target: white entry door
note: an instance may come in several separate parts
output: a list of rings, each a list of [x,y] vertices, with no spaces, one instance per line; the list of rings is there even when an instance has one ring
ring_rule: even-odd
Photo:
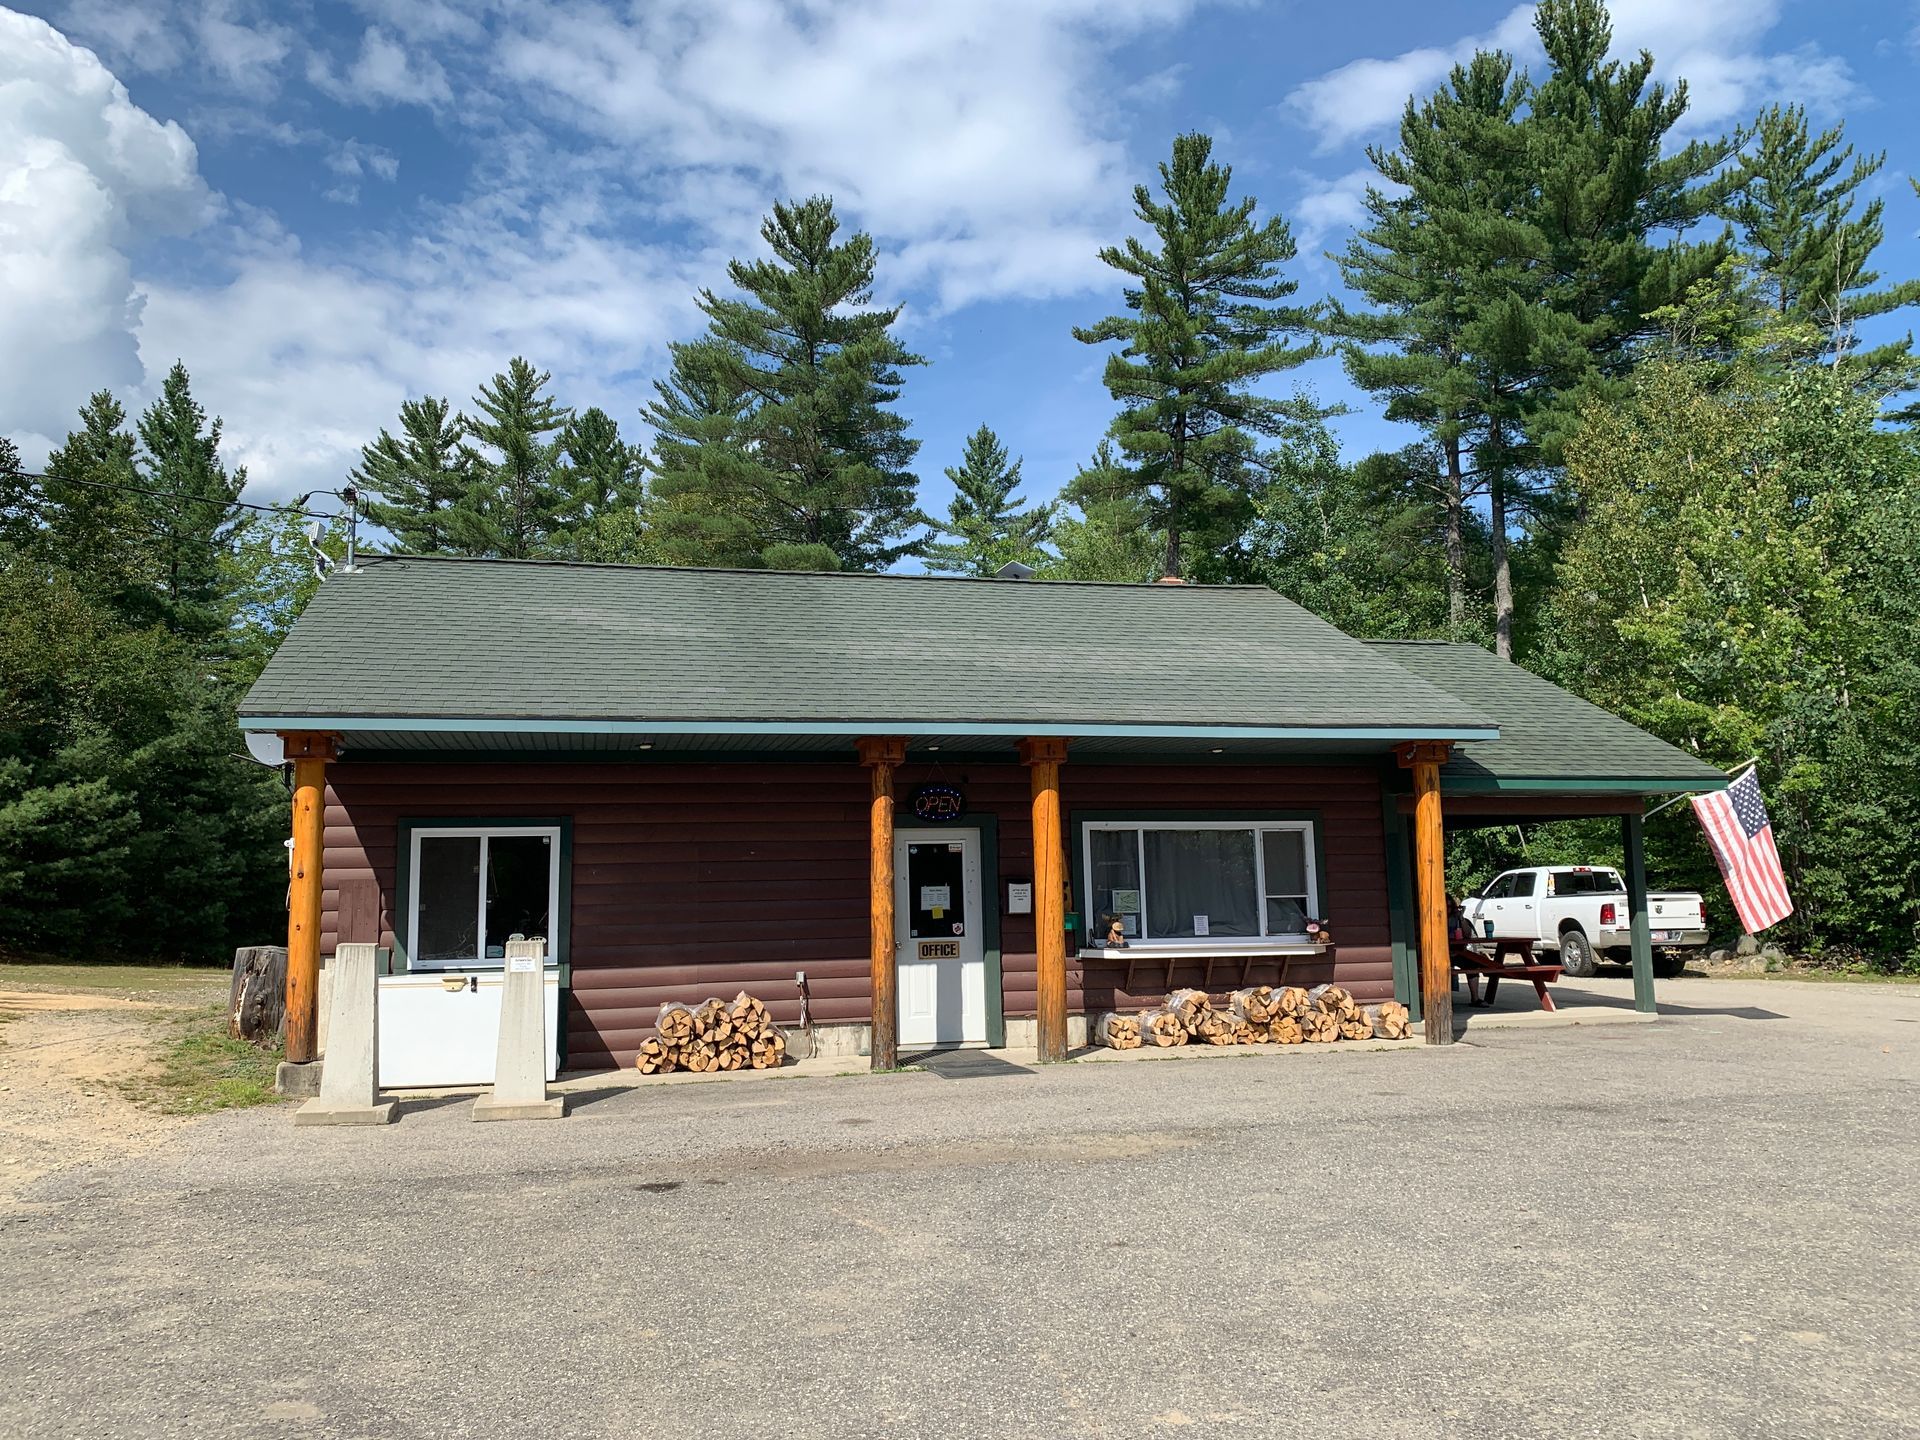
[[[898,1042],[902,1048],[936,1045],[985,1044],[987,1023],[980,837],[977,828],[895,830],[895,921],[898,970]]]

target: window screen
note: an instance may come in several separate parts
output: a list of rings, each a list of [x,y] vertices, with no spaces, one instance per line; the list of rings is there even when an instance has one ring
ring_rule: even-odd
[[[415,957],[420,963],[437,964],[474,959],[478,954],[478,921],[477,890],[482,839],[476,836],[424,836],[420,839],[418,876],[414,892],[418,928]]]

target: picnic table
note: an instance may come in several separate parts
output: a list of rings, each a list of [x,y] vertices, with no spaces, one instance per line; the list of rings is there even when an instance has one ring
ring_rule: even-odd
[[[1564,971],[1562,965],[1533,960],[1533,939],[1489,937],[1476,943],[1493,945],[1494,953],[1489,957],[1461,942],[1451,946],[1453,972],[1466,979],[1470,1006],[1493,1006],[1500,980],[1506,978],[1529,981],[1535,990],[1541,1010],[1551,1012],[1557,1009],[1546,983],[1559,979]],[[1480,997],[1480,982],[1486,980],[1485,1000]],[[1514,956],[1517,963],[1508,963],[1508,956]]]

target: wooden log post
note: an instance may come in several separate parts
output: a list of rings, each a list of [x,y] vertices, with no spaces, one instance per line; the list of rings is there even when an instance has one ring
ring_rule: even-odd
[[[871,1024],[870,1065],[876,1072],[898,1068],[898,1020],[894,856],[894,772],[905,761],[906,743],[903,738],[863,738],[856,742],[861,764],[870,769],[870,946]]]
[[[1423,741],[1404,744],[1395,751],[1402,766],[1411,769],[1415,794],[1414,835],[1417,927],[1425,1040],[1430,1044],[1451,1044],[1453,1039],[1451,960],[1447,926],[1447,897],[1444,872],[1444,835],[1439,770],[1450,754],[1451,742]]]
[[[321,915],[323,894],[323,864],[326,764],[336,756],[335,737],[326,734],[290,733],[282,735],[285,756],[293,765],[291,832],[293,841],[290,876],[285,1015],[286,1059],[291,1062],[310,1062],[316,1058]]]
[[[1058,737],[1024,739],[1019,746],[1020,761],[1030,770],[1034,867],[1034,919],[1036,935],[1037,987],[1036,1011],[1037,1057],[1040,1061],[1064,1061],[1067,1056],[1065,949],[1065,867],[1059,787],[1060,767],[1066,757],[1068,740]]]

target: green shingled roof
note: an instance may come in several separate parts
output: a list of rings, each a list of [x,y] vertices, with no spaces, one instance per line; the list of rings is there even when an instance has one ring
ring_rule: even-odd
[[[240,706],[247,729],[326,727],[362,734],[447,731],[536,734],[904,733],[1254,736],[1376,742],[1405,738],[1491,736],[1497,727],[1479,710],[1263,587],[1090,584],[384,557],[328,578]]]
[[[1717,768],[1477,645],[1431,641],[1371,641],[1365,643],[1379,655],[1392,658],[1411,673],[1498,719],[1499,739],[1460,744],[1442,771],[1443,789],[1454,791],[1526,789],[1653,790],[1712,789],[1723,787],[1728,777]]]

